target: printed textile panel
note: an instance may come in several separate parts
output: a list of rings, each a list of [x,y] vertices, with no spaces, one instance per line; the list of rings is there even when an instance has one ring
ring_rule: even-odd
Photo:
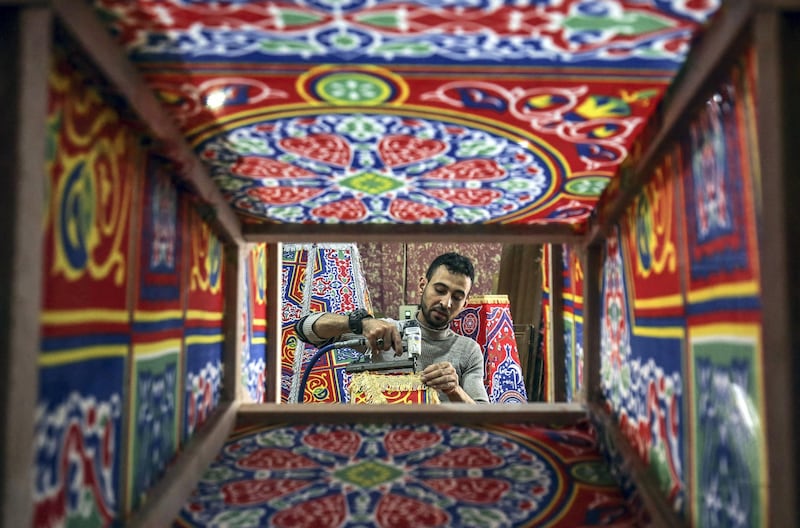
[[[575,330],[574,325],[574,317],[572,313],[565,310],[564,315],[564,338],[565,356],[564,360],[565,376],[566,401],[571,402],[577,396],[573,387],[575,371],[575,366],[574,347],[575,349],[574,334]]]
[[[692,367],[689,385],[694,395],[691,426],[694,439],[694,465],[692,477],[693,523],[698,526],[767,526],[767,496],[768,490],[766,445],[764,424],[762,373],[760,358],[762,348],[760,324],[746,324],[738,322],[732,325],[710,325],[691,327],[689,331],[690,352],[692,357]]]
[[[362,307],[371,312],[371,303],[364,276],[361,269],[358,247],[354,244],[322,244],[296,245],[286,244],[284,248],[283,289],[284,308],[283,314],[282,389],[282,401],[325,402],[345,402],[349,400],[347,388],[349,377],[344,368],[350,361],[361,357],[360,353],[350,348],[335,349],[323,352],[297,339],[293,329],[294,322],[305,314],[319,311],[345,313]],[[305,387],[301,387],[304,374],[309,369]]]
[[[34,527],[68,524],[112,525],[122,516],[123,500],[121,466],[123,458],[122,417],[124,412],[125,376],[132,332],[128,298],[132,262],[130,253],[131,209],[143,157],[139,145],[139,139],[91,86],[93,85],[59,53],[53,59],[48,86],[46,207],[43,222],[43,264],[39,392],[35,418],[34,519]]]
[[[425,386],[418,373],[394,374],[379,374],[367,371],[353,374],[348,386],[349,399],[350,403],[359,404],[438,404],[440,401],[436,390]]]
[[[126,415],[128,419],[128,449],[127,458],[130,468],[126,492],[128,511],[136,511],[145,500],[149,488],[157,482],[176,453],[179,445],[180,403],[179,383],[184,323],[183,317],[185,258],[182,241],[185,231],[185,217],[182,209],[186,205],[165,169],[156,159],[150,158],[148,162],[143,184],[141,208],[137,213],[141,234],[138,240],[138,265],[134,271],[137,279],[133,328],[133,367],[131,375],[130,401]]]
[[[574,322],[575,318],[574,313],[574,302],[572,294],[572,277],[570,265],[571,256],[569,246],[561,245],[562,257],[562,273],[563,289],[562,293],[563,303],[563,308],[564,356],[564,364],[566,397],[566,401],[573,401],[574,395],[573,391],[575,368],[575,357]]]
[[[224,318],[223,249],[219,239],[201,219],[193,208],[187,208],[189,221],[189,268],[185,344],[186,356],[185,360],[184,403],[182,438],[185,442],[206,420],[219,403],[222,381],[223,327]]]
[[[638,254],[631,255],[627,244],[631,239],[620,237],[620,231],[630,232],[636,228],[628,223],[607,239],[602,282],[601,358],[601,386],[607,405],[616,418],[621,431],[659,483],[662,491],[675,509],[685,515],[686,497],[685,418],[682,411],[683,392],[682,363],[685,331],[683,326],[673,327],[675,319],[636,317],[648,312],[636,308],[648,303],[637,304],[639,295],[646,299],[648,280],[642,277],[633,280],[627,270],[636,269]],[[662,286],[676,273],[675,269],[667,268],[649,279],[656,286]],[[660,249],[667,241],[661,240],[658,245]]]
[[[614,406],[621,428],[660,482],[662,490],[675,509],[685,516],[687,503],[687,446],[686,426],[689,418],[684,413],[686,312],[679,266],[679,222],[685,218],[684,209],[676,201],[679,177],[676,173],[676,151],[666,155],[656,169],[650,182],[640,193],[622,220],[620,245],[624,261],[626,302],[630,320],[629,350],[619,346],[624,372],[617,381],[621,384],[614,392]]]
[[[467,305],[450,324],[454,332],[471,338],[480,344],[484,353],[485,383],[490,403],[527,403],[527,395],[515,337],[509,299],[504,295],[491,295],[493,296],[471,297]]]
[[[309,527],[316,526],[360,527],[369,526],[470,526],[493,527],[539,526],[574,528],[578,526],[638,526],[598,449],[594,432],[586,423],[555,430],[528,425],[470,426],[427,424],[352,424],[348,425],[305,425],[260,427],[235,431],[205,474],[174,524],[180,527],[237,526]]]
[[[123,388],[125,380],[125,357],[121,355],[116,357],[101,357],[84,359],[77,364],[40,365],[39,383],[47,392],[40,396],[36,412],[35,429],[35,462],[33,527],[46,527],[68,525],[103,526],[120,526],[122,503],[120,488],[122,451]],[[80,376],[79,372],[91,372],[92,376]]]
[[[162,476],[178,451],[180,422],[178,407],[180,400],[179,379],[180,359],[180,339],[165,343],[134,345],[135,356],[129,416],[130,432],[128,458],[130,470],[128,477],[130,511],[136,511],[146,500],[149,490]]]
[[[185,220],[182,208],[186,206],[185,199],[179,198],[178,191],[164,166],[154,159],[149,159],[144,180],[142,206],[137,215],[140,219],[141,236],[138,240],[139,264],[137,268],[138,280],[135,330],[145,334],[162,332],[182,326],[182,313],[174,313],[182,309],[183,290],[182,275],[184,258],[183,249],[183,235]]]
[[[311,245],[282,244],[282,259],[281,284],[282,288],[281,321],[281,402],[288,402],[294,377],[294,359],[300,342],[294,330],[294,323],[304,314],[304,296],[308,256]]]
[[[749,139],[755,137],[755,119],[752,64],[744,60],[720,87],[689,127],[689,141],[684,146],[685,154],[682,165],[682,195],[686,219],[685,229],[689,272],[687,276],[689,304],[701,306],[704,311],[708,311],[705,301],[714,298],[714,311],[734,311],[758,308],[758,248],[751,157],[757,158],[757,147]]]
[[[542,319],[541,329],[544,331],[540,344],[540,351],[543,362],[543,388],[542,392],[543,396],[543,401],[551,402],[555,401],[555,386],[553,376],[553,366],[554,362],[552,340],[551,326],[553,317],[551,300],[552,290],[550,276],[552,268],[551,262],[552,254],[551,245],[545,243],[542,247]]]
[[[690,138],[682,164],[684,209],[686,213],[685,239],[689,265],[684,266],[684,279],[688,286],[687,305],[690,378],[687,384],[693,393],[691,422],[692,436],[691,455],[693,460],[691,518],[696,525],[726,525],[767,526],[767,455],[764,424],[762,316],[760,292],[755,184],[751,168],[752,159],[757,159],[757,146],[750,140],[755,137],[755,115],[753,101],[753,57],[747,54],[732,70],[715,95],[709,100],[690,127]]]
[[[574,351],[574,323],[573,300],[571,294],[571,274],[569,264],[570,255],[568,246],[562,244],[561,249],[562,264],[561,264],[563,287],[562,294],[563,312],[561,316],[563,320],[564,344],[564,365],[566,396],[566,401],[572,401],[573,395],[572,389],[573,381]]]
[[[567,401],[574,401],[581,392],[583,387],[583,271],[579,255],[575,249],[565,245],[563,249],[564,269],[564,309],[565,340],[566,382]]]
[[[584,0],[521,2],[230,2],[94,0],[96,10],[186,134],[199,157],[207,161],[212,176],[242,220],[257,223],[327,224],[338,223],[406,224],[561,223],[583,229],[599,194],[631,152],[632,144],[658,110],[663,94],[685,59],[691,40],[720,5],[718,1],[686,2],[615,0],[588,2]]]
[[[259,403],[264,401],[266,386],[266,319],[267,315],[266,292],[266,244],[255,244],[247,254],[245,270],[245,292],[242,310],[244,320],[242,342],[242,381],[245,397],[247,401]]]

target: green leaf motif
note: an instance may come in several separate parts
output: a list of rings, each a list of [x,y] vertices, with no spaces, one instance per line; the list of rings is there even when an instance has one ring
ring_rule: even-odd
[[[395,12],[385,12],[383,13],[371,14],[359,16],[356,17],[359,23],[366,25],[384,28],[400,29],[399,17],[398,17]]]
[[[311,12],[288,9],[279,9],[278,12],[277,17],[285,28],[290,28],[294,26],[302,26],[316,23],[322,20],[322,16]]]
[[[320,47],[314,46],[304,42],[297,42],[282,40],[270,39],[266,39],[261,41],[260,45],[263,50],[267,52],[280,53],[300,53],[307,52],[319,54],[323,51]]]
[[[662,18],[640,13],[625,13],[616,17],[584,16],[575,16],[567,18],[564,25],[569,29],[576,31],[590,31],[594,30],[611,31],[618,34],[631,35],[640,35],[658,31],[672,26]]]
[[[377,54],[385,54],[400,55],[405,57],[412,56],[427,56],[431,54],[435,51],[435,47],[425,42],[419,42],[415,43],[391,43],[376,47],[373,51]]]

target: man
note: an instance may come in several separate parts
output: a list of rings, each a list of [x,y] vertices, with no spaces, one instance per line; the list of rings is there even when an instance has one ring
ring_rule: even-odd
[[[416,321],[421,328],[422,340],[420,359],[421,379],[426,385],[439,391],[441,401],[476,403],[488,403],[488,396],[484,384],[484,358],[481,348],[473,339],[453,333],[449,326],[451,321],[464,307],[474,279],[474,266],[468,258],[456,253],[444,253],[432,261],[424,277],[420,279],[419,288],[421,296]],[[319,347],[343,339],[346,334],[364,335],[372,351],[374,360],[394,349],[394,357],[403,354],[401,334],[404,323],[389,319],[376,319],[361,309],[346,315],[322,312],[312,313],[298,320],[295,326],[296,333],[301,340]]]

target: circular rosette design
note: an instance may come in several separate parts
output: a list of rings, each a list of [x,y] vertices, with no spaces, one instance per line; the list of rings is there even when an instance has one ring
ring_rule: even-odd
[[[479,306],[466,306],[451,323],[451,328],[456,332],[460,334],[471,338],[477,341],[480,339],[478,335],[480,328],[480,317],[479,313],[481,309]]]
[[[220,526],[235,519],[253,526],[295,527],[300,526],[396,526],[399,518],[404,526],[526,526],[547,525],[572,508],[576,491],[568,468],[551,446],[537,439],[491,429],[417,424],[413,425],[312,425],[267,427],[232,438],[200,482],[180,517],[184,526]]]
[[[543,142],[520,131],[449,116],[440,117],[399,115],[390,112],[330,113],[307,115],[309,109],[279,118],[263,119],[253,118],[231,126],[235,131],[206,140],[197,147],[211,167],[213,177],[240,213],[282,223],[476,224],[498,222],[526,223],[550,205],[569,174],[561,154]]]
[[[354,105],[365,106],[372,106],[386,104],[401,104],[408,98],[409,87],[402,78],[383,68],[372,66],[356,66],[326,65],[313,68],[297,78],[297,90],[309,103],[324,103],[340,106]]]

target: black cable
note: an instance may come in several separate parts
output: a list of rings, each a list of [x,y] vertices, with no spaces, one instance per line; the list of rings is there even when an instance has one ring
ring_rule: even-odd
[[[308,378],[312,369],[323,355],[330,350],[341,348],[349,348],[357,346],[364,346],[366,343],[366,339],[362,337],[345,341],[332,343],[319,348],[309,361],[303,374],[300,385],[300,389],[298,399],[298,403],[302,403],[304,400],[304,396]]]

